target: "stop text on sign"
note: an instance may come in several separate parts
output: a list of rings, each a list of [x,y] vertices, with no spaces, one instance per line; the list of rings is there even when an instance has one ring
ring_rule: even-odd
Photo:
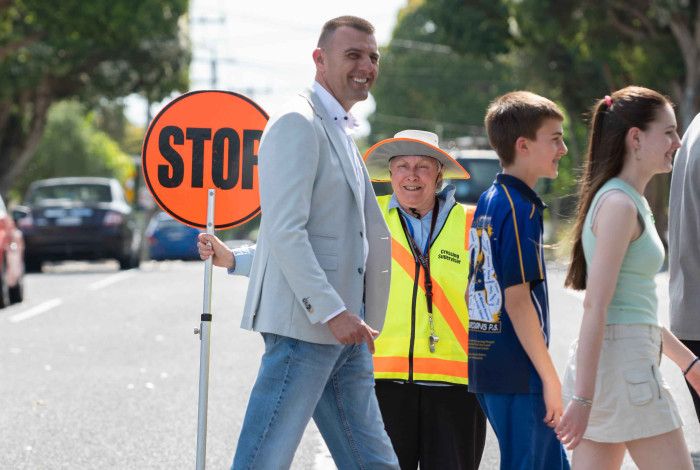
[[[168,163],[158,165],[158,181],[165,188],[175,188],[183,184],[185,177],[185,162],[177,147],[186,145],[185,140],[190,141],[190,148],[186,149],[191,156],[191,178],[188,185],[193,188],[204,188],[205,143],[211,141],[211,151],[206,155],[211,163],[211,175],[214,186],[220,189],[233,189],[237,184],[240,176],[242,190],[253,190],[253,174],[257,161],[256,146],[262,135],[262,130],[248,129],[243,130],[243,143],[235,129],[225,128],[217,130],[212,137],[212,128],[188,128],[184,130],[176,126],[166,126],[161,131],[159,137],[159,149],[161,154]]]

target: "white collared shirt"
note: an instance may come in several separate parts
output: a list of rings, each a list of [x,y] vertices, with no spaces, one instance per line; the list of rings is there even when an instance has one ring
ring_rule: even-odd
[[[360,153],[352,138],[354,130],[357,126],[357,122],[354,116],[350,112],[346,112],[336,98],[318,82],[314,81],[312,89],[319,98],[326,112],[333,120],[345,146],[347,153],[350,157],[351,164],[355,174],[358,191],[360,198],[360,209],[363,237],[363,269],[366,268],[366,263],[369,247],[366,235],[366,224],[364,216],[365,192],[365,180],[362,165],[363,165]],[[322,323],[325,323],[339,314],[347,308],[344,308],[328,316]],[[359,315],[361,312],[351,312]]]
[[[319,83],[314,81],[312,88],[319,98],[328,115],[332,118],[337,127],[341,132],[345,146],[355,173],[360,196],[361,210],[364,206],[365,182],[362,167],[361,156],[358,149],[352,138],[355,129],[358,125],[356,119],[350,112],[346,112],[334,96]],[[363,218],[363,227],[364,225],[364,216]]]

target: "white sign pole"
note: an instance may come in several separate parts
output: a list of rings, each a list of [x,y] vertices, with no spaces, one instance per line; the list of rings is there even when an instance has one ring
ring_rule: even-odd
[[[213,267],[211,256],[205,262],[203,310],[201,317],[200,329],[195,329],[195,333],[200,335],[200,356],[199,391],[198,416],[196,470],[204,470],[206,465],[206,440],[209,373],[210,347],[211,309],[212,274]],[[213,235],[214,230],[215,189],[208,189],[206,233]]]

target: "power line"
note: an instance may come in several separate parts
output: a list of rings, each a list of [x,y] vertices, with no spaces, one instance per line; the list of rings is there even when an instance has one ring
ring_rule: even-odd
[[[389,47],[396,47],[417,50],[434,53],[447,54],[456,54],[449,46],[440,44],[404,39],[392,39],[389,44]]]
[[[267,26],[275,26],[277,31],[281,31],[282,30],[286,32],[293,30],[305,32],[310,32],[316,34],[320,32],[318,26],[305,25],[301,25],[297,22],[293,21],[282,21],[271,18],[268,16],[258,16],[246,14],[241,14],[237,13],[235,19],[240,19],[249,22],[251,21],[258,22]]]
[[[403,126],[434,127],[438,125],[446,129],[463,132],[466,131],[471,134],[475,134],[479,135],[484,133],[483,127],[478,125],[457,123],[441,121],[433,119],[419,118],[382,114],[376,112],[370,116],[371,120],[381,122],[396,124]]]

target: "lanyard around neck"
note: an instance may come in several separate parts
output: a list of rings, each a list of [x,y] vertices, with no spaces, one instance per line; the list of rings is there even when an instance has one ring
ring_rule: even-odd
[[[424,270],[424,283],[428,312],[432,314],[432,282],[430,272],[430,247],[438,216],[439,205],[439,201],[436,196],[432,216],[430,229],[426,246],[425,253],[422,253],[411,232],[408,228],[403,215],[399,212],[399,218],[405,235],[409,243],[415,262],[421,265]]]

